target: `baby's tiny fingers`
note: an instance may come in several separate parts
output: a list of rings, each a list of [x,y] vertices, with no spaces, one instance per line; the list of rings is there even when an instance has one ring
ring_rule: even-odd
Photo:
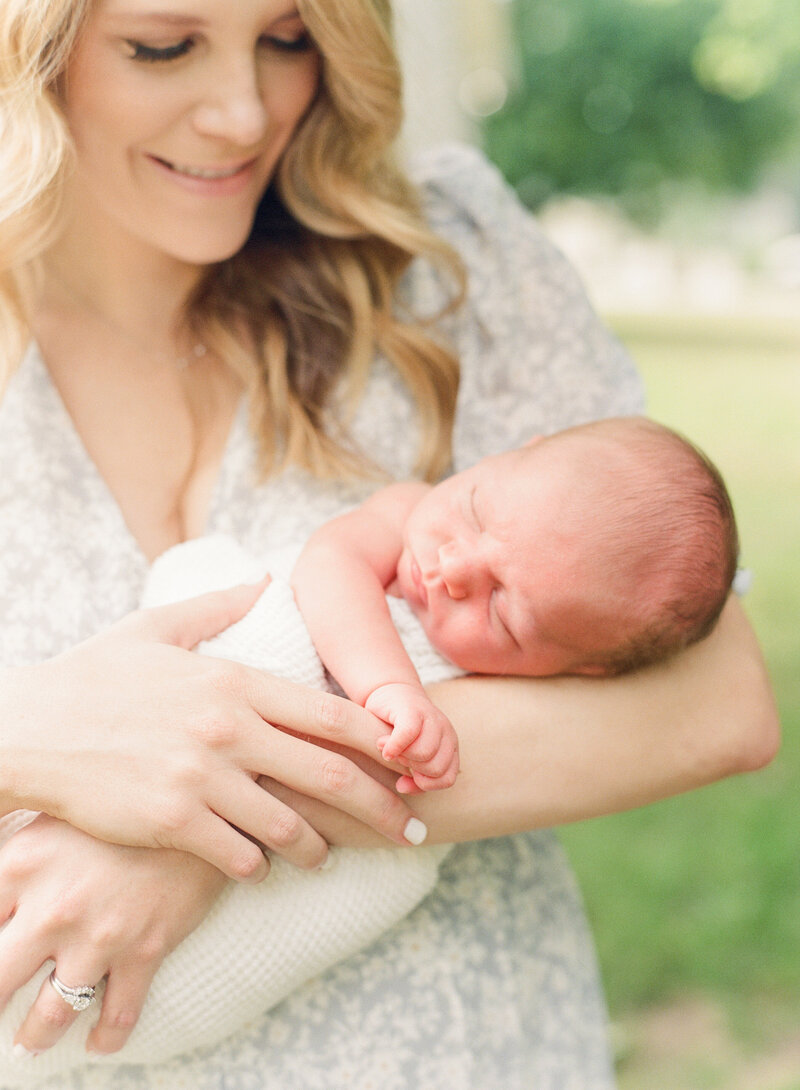
[[[99,1020],[89,1035],[86,1046],[88,1052],[103,1055],[119,1051],[126,1043],[137,1022],[156,971],[160,963],[150,961],[127,965],[123,968],[112,969],[109,973]]]
[[[444,772],[452,762],[457,751],[457,742],[455,734],[446,722],[439,719],[428,719],[417,739],[403,751],[403,762],[421,770],[427,775],[434,777]]]
[[[404,760],[407,760],[412,769],[431,779],[436,779],[457,772],[459,765],[457,745],[454,738],[446,737],[441,739],[439,745],[432,754],[426,749],[415,753],[416,747],[404,754]]]
[[[425,721],[423,716],[415,711],[398,713],[394,720],[394,727],[382,750],[383,760],[392,760],[405,753],[411,745],[418,742],[425,728]]]
[[[412,768],[411,775],[416,786],[423,791],[439,790],[446,789],[453,786],[456,780],[458,772],[458,764],[455,760],[443,771],[434,775],[423,772],[416,768]]]

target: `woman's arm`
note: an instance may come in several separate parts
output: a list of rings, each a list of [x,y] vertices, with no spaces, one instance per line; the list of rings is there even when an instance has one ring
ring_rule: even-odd
[[[432,696],[459,727],[464,772],[451,792],[415,803],[423,819],[430,822],[434,839],[468,839],[528,828],[556,825],[635,807],[707,784],[731,774],[758,769],[775,757],[779,743],[779,723],[769,680],[755,637],[738,602],[732,598],[713,634],[666,664],[610,680],[560,678],[537,681],[470,678],[436,687]]]
[[[464,841],[564,823],[631,808],[704,785],[731,774],[758,769],[773,759],[779,744],[779,723],[767,673],[755,637],[737,600],[731,599],[713,633],[668,663],[614,679],[565,678],[523,679],[469,677],[430,686],[430,695],[455,724],[459,737],[462,772],[450,790],[414,798],[410,803],[429,828],[430,842]],[[302,800],[269,780],[268,787],[296,807],[332,843],[368,845],[378,843],[371,831],[312,800]]]
[[[451,790],[416,797],[411,803],[431,828],[431,839],[443,842],[473,839],[561,823],[639,805],[768,763],[778,747],[778,723],[767,677],[753,634],[737,602],[731,600],[714,634],[670,663],[626,677],[604,680],[566,678],[541,680],[466,678],[432,687],[431,692],[460,726],[465,769]],[[130,1032],[155,969],[168,951],[198,922],[219,889],[219,876],[198,859],[101,844],[61,823],[42,818],[45,824],[18,835],[0,854],[0,922],[14,912],[14,925],[24,941],[16,942],[13,926],[0,933],[0,1006],[48,955],[62,964],[62,947],[79,980],[97,979],[110,969],[117,986],[107,992],[100,1024],[89,1044],[106,1052],[121,1047]],[[270,779],[264,781],[272,793],[304,815],[332,844],[386,845],[374,831],[345,812]],[[50,1047],[73,1019],[45,986],[17,1039],[29,1049]],[[71,899],[75,914],[65,917],[60,889],[78,874],[84,883]],[[397,774],[350,750],[350,756],[390,785]],[[184,903],[174,908],[175,866],[191,868],[179,881]],[[150,951],[143,966],[139,961],[143,948]],[[119,887],[131,892],[120,900]],[[120,926],[108,929],[109,917]]]

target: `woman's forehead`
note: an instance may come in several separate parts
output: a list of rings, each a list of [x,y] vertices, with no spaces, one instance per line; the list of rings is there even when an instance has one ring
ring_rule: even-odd
[[[187,22],[202,23],[229,19],[233,16],[240,17],[254,17],[270,21],[300,17],[296,0],[235,0],[235,4],[228,0],[94,0],[93,10],[113,18],[131,18],[156,24],[171,24],[176,25]]]

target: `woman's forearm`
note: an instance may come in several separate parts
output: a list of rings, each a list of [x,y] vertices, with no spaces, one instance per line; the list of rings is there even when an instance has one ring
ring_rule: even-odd
[[[779,745],[778,717],[765,666],[752,630],[737,601],[731,599],[713,635],[666,664],[615,679],[561,678],[532,680],[468,678],[431,687],[430,694],[456,726],[460,741],[462,771],[453,789],[416,798],[412,804],[429,827],[431,841],[465,840],[563,823],[639,806],[737,773],[760,768],[772,759]]]

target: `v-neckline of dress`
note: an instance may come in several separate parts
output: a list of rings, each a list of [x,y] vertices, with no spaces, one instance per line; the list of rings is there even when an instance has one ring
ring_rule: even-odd
[[[37,387],[63,425],[61,432],[64,439],[72,448],[78,461],[83,467],[107,511],[112,513],[122,539],[126,541],[144,571],[148,571],[157,558],[149,559],[127,522],[117,499],[87,448],[50,373],[37,343],[32,340],[20,367],[31,369]],[[233,483],[234,452],[247,441],[247,399],[242,395],[233,417],[218,466],[205,517],[201,537],[215,532]]]

